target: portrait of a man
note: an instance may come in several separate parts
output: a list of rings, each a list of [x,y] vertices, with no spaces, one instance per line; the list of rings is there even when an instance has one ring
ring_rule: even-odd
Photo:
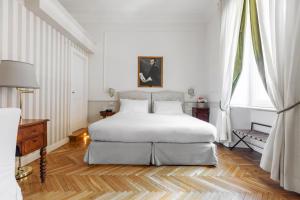
[[[162,87],[163,83],[163,57],[147,57],[142,56],[138,57],[138,86],[141,87]]]

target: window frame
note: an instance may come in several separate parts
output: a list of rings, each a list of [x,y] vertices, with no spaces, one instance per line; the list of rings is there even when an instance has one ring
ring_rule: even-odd
[[[250,108],[266,110],[274,111],[275,109],[265,89],[259,73],[255,58],[254,51],[252,44],[252,40],[250,22],[250,14],[248,9],[246,12],[246,23],[244,39],[244,48],[249,48],[244,50],[243,66],[242,73],[246,73],[248,80],[242,81],[249,85],[244,85],[246,90],[248,100],[244,102],[242,98],[240,100],[236,99],[234,104],[230,103],[230,107],[237,107]],[[231,103],[234,98],[243,94],[234,95],[237,91],[241,92],[241,90],[237,90],[239,86],[241,79],[240,79],[237,84],[236,90],[235,90],[232,96]],[[241,74],[240,78],[244,78],[245,74]],[[264,98],[257,98],[263,94]]]

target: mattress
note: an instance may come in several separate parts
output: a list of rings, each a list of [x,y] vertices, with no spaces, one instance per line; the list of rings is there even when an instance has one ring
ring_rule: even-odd
[[[204,121],[197,119],[185,114],[171,115],[164,115],[144,113],[118,113],[110,117],[94,123],[89,126],[89,132],[90,136],[93,141],[114,142],[149,142],[156,143],[154,142],[177,143],[191,143],[214,142],[216,137],[216,128],[212,125]]]

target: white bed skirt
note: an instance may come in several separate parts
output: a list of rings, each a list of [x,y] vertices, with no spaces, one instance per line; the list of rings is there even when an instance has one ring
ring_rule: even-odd
[[[157,165],[157,166],[162,165],[217,165],[217,159],[215,151],[215,144],[211,143],[193,143],[189,144],[173,143],[154,143],[152,150],[152,159],[151,163]]]
[[[181,143],[132,143],[112,142],[108,142],[92,141],[84,157],[84,161],[89,164],[118,164],[141,165],[155,165],[159,166],[162,165],[217,165],[217,159],[215,151],[216,146],[212,143],[191,143],[187,144]]]
[[[96,142],[92,141],[89,146],[84,158],[84,161],[89,164],[124,164],[145,165],[150,165],[152,144],[150,143],[131,143],[109,142]]]

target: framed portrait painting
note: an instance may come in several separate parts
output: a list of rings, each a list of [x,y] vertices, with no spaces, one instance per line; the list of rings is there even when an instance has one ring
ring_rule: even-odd
[[[138,59],[138,87],[163,87],[163,57],[147,56],[139,56]]]

